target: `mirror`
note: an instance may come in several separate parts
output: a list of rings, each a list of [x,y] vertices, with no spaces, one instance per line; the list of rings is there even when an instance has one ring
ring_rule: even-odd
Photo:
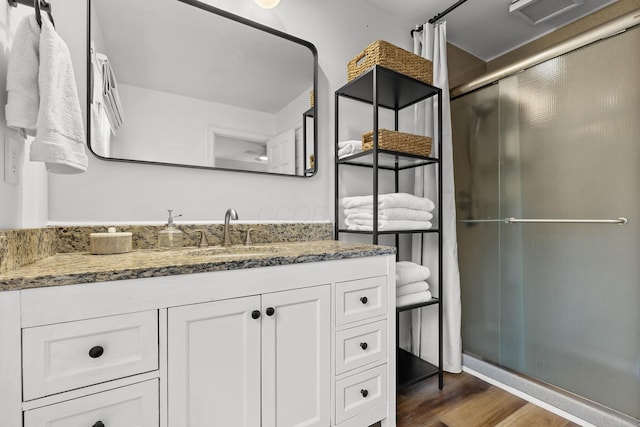
[[[191,0],[88,0],[89,17],[88,44],[88,139],[91,151],[102,159],[180,166],[256,172],[296,176],[312,176],[316,173],[317,127],[315,95],[317,91],[317,52],[313,44],[203,3]]]

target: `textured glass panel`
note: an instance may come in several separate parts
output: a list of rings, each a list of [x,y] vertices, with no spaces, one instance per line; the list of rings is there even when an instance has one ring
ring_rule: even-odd
[[[501,225],[501,337],[512,337],[501,341],[500,363],[635,417],[640,417],[640,263],[640,215],[640,143],[640,30],[636,29],[544,63],[501,82],[501,101],[510,99],[508,119],[501,117],[502,161],[501,212],[504,217],[539,218],[591,218],[614,219],[625,215],[630,221],[627,226],[609,225],[541,224]]]
[[[531,68],[491,86],[458,99],[452,103],[456,189],[459,221],[458,229],[463,315],[463,349],[469,352],[554,385],[639,419],[640,415],[640,27]],[[629,218],[629,225],[541,224],[508,225],[501,222],[481,222],[499,218],[615,219],[623,216]]]
[[[456,188],[458,252],[460,261],[461,290],[463,303],[463,324],[462,334],[465,351],[492,360],[498,360],[499,336],[499,279],[498,224],[481,221],[498,217],[498,133],[498,86],[491,86],[452,102],[454,166]]]

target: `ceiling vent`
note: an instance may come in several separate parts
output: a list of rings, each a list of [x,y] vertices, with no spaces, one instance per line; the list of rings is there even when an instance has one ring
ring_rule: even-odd
[[[583,0],[512,0],[509,9],[510,13],[517,13],[523,16],[534,25],[540,22],[544,21],[582,4]]]

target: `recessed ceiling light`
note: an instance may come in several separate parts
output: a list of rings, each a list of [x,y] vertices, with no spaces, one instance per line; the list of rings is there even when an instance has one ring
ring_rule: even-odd
[[[279,4],[280,0],[254,0],[256,4],[265,9],[271,9],[275,7]]]
[[[520,14],[533,24],[537,24],[582,4],[583,0],[512,0],[509,9],[511,13],[515,12]]]

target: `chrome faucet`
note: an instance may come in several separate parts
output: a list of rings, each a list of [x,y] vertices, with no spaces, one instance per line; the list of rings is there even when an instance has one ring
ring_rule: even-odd
[[[230,236],[229,231],[229,225],[230,219],[238,220],[238,215],[236,209],[231,208],[226,211],[225,216],[223,241],[222,246],[230,246],[231,244]]]

